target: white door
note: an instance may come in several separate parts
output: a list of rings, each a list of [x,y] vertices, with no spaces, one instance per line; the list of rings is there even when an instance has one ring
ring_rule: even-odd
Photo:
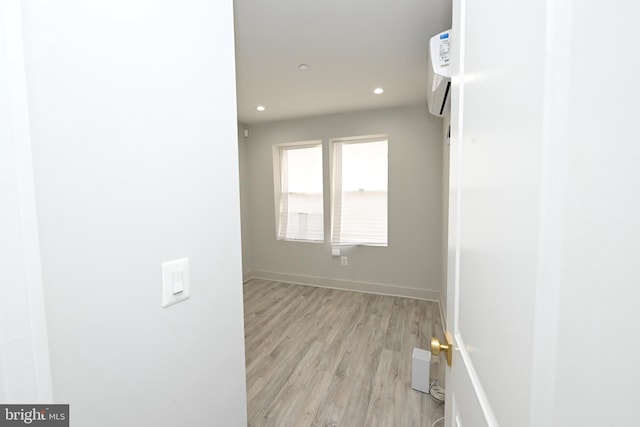
[[[470,427],[491,426],[524,426],[522,414],[528,414],[531,396],[532,361],[538,260],[542,126],[543,121],[545,38],[539,36],[539,28],[545,28],[545,2],[520,2],[516,5],[498,1],[478,2],[455,0],[453,22],[454,81],[451,124],[450,213],[447,326],[454,337],[455,347],[453,366],[447,378],[449,425]]]
[[[638,425],[634,409],[640,398],[637,388],[640,372],[636,359],[640,346],[640,288],[636,270],[640,252],[640,145],[638,137],[640,55],[636,54],[640,31],[634,20],[640,8],[635,2],[617,1],[606,7],[594,0],[577,1],[518,2],[454,0],[452,50],[454,59],[451,127],[447,325],[454,338],[453,364],[447,371],[447,426],[464,427],[503,426],[569,426]]]

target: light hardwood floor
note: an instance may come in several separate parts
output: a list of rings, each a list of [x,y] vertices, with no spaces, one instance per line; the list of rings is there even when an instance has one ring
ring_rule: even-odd
[[[244,286],[245,331],[249,427],[275,426],[280,427],[332,426],[349,427],[366,426],[397,427],[430,426],[443,412],[443,405],[435,402],[427,395],[411,389],[411,368],[413,347],[427,349],[431,335],[443,337],[438,305],[434,302],[329,289],[257,279],[250,279]],[[440,361],[432,358],[431,375],[442,385],[443,367]]]

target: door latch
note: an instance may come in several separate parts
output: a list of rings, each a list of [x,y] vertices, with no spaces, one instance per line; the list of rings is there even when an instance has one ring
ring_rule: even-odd
[[[447,363],[450,368],[452,366],[453,348],[453,340],[450,333],[447,331],[444,332],[445,340],[446,344],[441,344],[438,338],[432,337],[431,342],[431,354],[438,356],[442,350],[445,352]]]

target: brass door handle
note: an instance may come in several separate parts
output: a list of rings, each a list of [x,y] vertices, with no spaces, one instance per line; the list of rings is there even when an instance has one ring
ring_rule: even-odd
[[[453,340],[449,332],[445,331],[444,333],[446,344],[441,344],[438,338],[432,337],[431,342],[431,353],[436,356],[440,354],[441,351],[445,351],[447,363],[450,368],[452,364],[453,350]]]

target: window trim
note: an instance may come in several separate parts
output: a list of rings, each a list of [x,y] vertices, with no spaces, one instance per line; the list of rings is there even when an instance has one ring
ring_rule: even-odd
[[[323,225],[326,225],[325,217],[326,211],[325,204],[324,171],[324,147],[323,140],[319,139],[317,140],[312,140],[273,144],[272,147],[274,194],[274,208],[275,230],[276,240],[286,242],[297,242],[316,243],[324,244],[326,237],[326,227],[324,227],[323,236],[322,240],[292,239],[280,238],[280,212],[282,193],[282,181],[281,154],[283,149],[309,148],[313,147],[320,146],[322,151],[323,197]]]

